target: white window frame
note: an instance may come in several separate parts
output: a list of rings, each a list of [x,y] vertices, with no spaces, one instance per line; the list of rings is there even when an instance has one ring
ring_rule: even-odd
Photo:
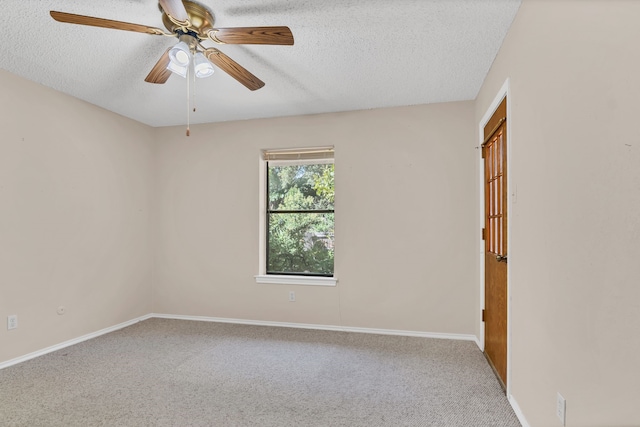
[[[297,285],[314,286],[336,286],[338,281],[335,272],[333,277],[319,276],[283,275],[266,274],[266,236],[267,232],[266,228],[267,204],[266,206],[267,192],[267,162],[260,156],[259,163],[259,226],[258,239],[259,241],[258,274],[254,276],[256,283],[263,284]],[[293,161],[271,161],[271,163],[285,164],[292,165],[306,163],[320,164],[323,163],[334,163],[334,159],[326,160],[319,159],[317,160]]]

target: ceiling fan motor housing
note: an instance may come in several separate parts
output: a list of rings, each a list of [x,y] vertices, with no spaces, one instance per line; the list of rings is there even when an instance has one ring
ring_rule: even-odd
[[[180,37],[184,34],[190,35],[200,40],[208,39],[208,33],[213,29],[214,19],[212,12],[205,7],[192,1],[184,0],[183,3],[189,17],[189,26],[185,28],[171,20],[161,7],[163,24],[171,32],[176,34]]]

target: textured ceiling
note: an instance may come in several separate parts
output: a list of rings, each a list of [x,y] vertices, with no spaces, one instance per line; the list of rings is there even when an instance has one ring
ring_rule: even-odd
[[[520,4],[518,0],[200,0],[214,13],[216,27],[287,25],[295,36],[295,46],[227,45],[204,44],[217,47],[266,83],[264,88],[251,92],[219,69],[211,78],[196,81],[195,94],[196,112],[191,114],[191,123],[199,123],[365,109],[474,99],[487,73]],[[49,15],[49,9],[164,28],[156,0],[120,0],[98,1],[76,0],[2,0],[3,24],[0,30],[0,68],[152,126],[184,125],[187,119],[187,80],[173,75],[165,85],[148,84],[143,80],[163,52],[178,41],[174,38],[55,22]]]

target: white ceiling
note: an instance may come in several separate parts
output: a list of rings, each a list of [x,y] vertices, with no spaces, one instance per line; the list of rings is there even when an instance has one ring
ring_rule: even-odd
[[[287,25],[292,29],[295,46],[230,45],[216,46],[267,84],[253,93],[220,70],[208,79],[197,79],[195,100],[197,111],[191,114],[191,123],[201,123],[467,100],[475,98],[520,4],[520,0],[199,0],[213,11],[216,27]],[[187,95],[186,80],[174,75],[163,85],[148,84],[143,80],[164,51],[178,40],[173,38],[101,28],[59,23],[49,17],[49,9],[164,28],[156,0],[120,0],[98,1],[76,0],[2,0],[3,24],[0,29],[0,68],[152,126],[185,125],[187,118]]]

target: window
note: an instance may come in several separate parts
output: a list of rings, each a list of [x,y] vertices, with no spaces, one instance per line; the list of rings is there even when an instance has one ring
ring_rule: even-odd
[[[311,149],[266,151],[262,154],[266,164],[265,240],[265,275],[280,275],[334,277],[334,202],[335,201],[333,147]]]

